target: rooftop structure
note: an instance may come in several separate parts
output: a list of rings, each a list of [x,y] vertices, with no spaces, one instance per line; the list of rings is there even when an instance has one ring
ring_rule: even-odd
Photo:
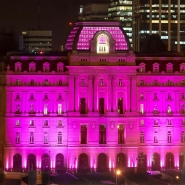
[[[115,49],[116,51],[120,51],[129,50],[130,48],[130,44],[127,36],[125,32],[122,28],[119,22],[113,22],[108,21],[104,22],[79,22],[75,23],[75,25],[73,29],[68,37],[67,42],[65,48],[67,50],[77,50],[88,51],[90,50],[90,46],[97,32],[101,31],[103,32],[107,32],[109,36],[100,38],[100,42],[96,47],[102,46],[108,44],[108,39],[112,39],[113,42],[115,42]]]

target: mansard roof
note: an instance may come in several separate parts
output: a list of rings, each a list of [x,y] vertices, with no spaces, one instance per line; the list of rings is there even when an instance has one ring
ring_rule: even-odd
[[[69,36],[68,37],[65,47],[66,50],[76,50],[89,51],[90,49],[90,42],[93,38],[95,34],[99,31],[105,31],[109,32],[112,37],[116,42],[116,45],[115,50],[118,51],[126,51],[131,49],[128,37],[122,27],[120,22],[100,21],[92,21],[88,22],[76,22]]]

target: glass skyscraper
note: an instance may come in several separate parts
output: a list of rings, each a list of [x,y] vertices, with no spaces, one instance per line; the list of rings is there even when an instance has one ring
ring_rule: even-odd
[[[138,19],[136,20],[140,21],[139,25],[140,25],[138,32],[140,36],[139,37],[141,40],[145,38],[147,34],[151,35],[152,34],[159,34],[164,43],[166,44],[168,51],[185,51],[185,1],[183,0],[142,0],[138,1],[139,5],[138,14]],[[139,44],[138,47],[139,49]]]
[[[122,26],[123,28],[126,32],[129,38],[132,47],[132,1],[126,0],[111,0],[110,5],[108,11],[108,18],[111,20],[121,21],[122,22]]]
[[[149,35],[154,34],[160,34],[161,38],[166,45],[168,51],[179,51],[177,52],[185,51],[185,0],[135,0],[131,1],[123,0],[111,0],[109,10],[109,18],[122,21],[123,23],[123,27],[126,31],[130,39],[132,46],[135,51],[139,51],[143,40]]]

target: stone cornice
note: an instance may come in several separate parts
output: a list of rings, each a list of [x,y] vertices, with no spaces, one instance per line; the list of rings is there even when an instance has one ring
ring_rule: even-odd
[[[99,73],[105,73],[114,74],[126,72],[127,73],[136,73],[136,70],[140,67],[136,66],[105,66],[107,67],[101,66],[67,66],[67,67],[69,70],[70,75],[72,73],[92,73],[90,74]]]

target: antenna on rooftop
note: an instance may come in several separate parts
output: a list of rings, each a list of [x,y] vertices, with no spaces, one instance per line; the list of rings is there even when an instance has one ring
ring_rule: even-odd
[[[40,1],[42,0],[38,0],[38,29],[40,29]]]

